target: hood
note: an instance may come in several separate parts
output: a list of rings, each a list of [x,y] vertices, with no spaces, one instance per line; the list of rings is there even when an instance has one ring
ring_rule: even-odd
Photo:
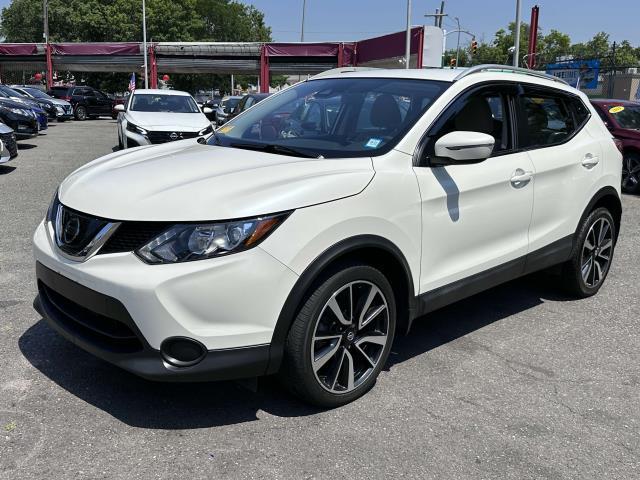
[[[15,108],[25,110],[29,110],[30,108],[29,106],[24,103],[16,101],[16,100],[3,97],[1,98],[0,99],[0,105],[4,106],[8,108]]]
[[[199,144],[193,139],[154,146],[141,147],[111,154],[84,166],[72,173],[60,186],[59,197],[62,203],[76,210],[104,218],[120,220],[173,221],[179,222],[221,220],[248,217],[290,210],[330,201],[360,193],[374,177],[374,171],[370,157],[346,159],[309,159]]]
[[[51,102],[55,105],[66,106],[70,106],[71,104],[67,101],[53,97],[49,99],[46,99]]]
[[[132,121],[135,125],[152,130],[175,130],[198,131],[210,125],[210,122],[203,113],[183,113],[161,112],[147,112],[129,111],[126,113],[127,121]]]

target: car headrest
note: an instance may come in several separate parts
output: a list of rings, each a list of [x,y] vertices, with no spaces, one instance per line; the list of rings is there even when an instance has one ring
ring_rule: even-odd
[[[400,110],[396,101],[391,94],[381,94],[375,100],[371,109],[370,116],[370,120],[372,125],[379,128],[392,129],[398,127],[402,120]]]
[[[491,110],[486,100],[482,97],[472,97],[455,117],[455,129],[461,131],[471,131],[492,134],[493,130],[493,119]]]

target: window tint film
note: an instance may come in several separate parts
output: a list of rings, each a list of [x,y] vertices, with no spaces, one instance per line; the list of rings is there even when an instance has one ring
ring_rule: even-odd
[[[525,116],[527,137],[526,146],[531,147],[541,147],[553,145],[561,143],[568,139],[575,131],[575,127],[573,117],[565,101],[561,96],[532,94],[526,94],[522,97],[522,108]]]

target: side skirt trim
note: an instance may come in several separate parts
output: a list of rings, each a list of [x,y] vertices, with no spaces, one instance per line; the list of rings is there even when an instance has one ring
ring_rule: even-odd
[[[573,235],[569,235],[547,246],[519,258],[476,274],[469,277],[421,294],[416,297],[417,308],[415,318],[426,314],[501,284],[530,273],[563,263],[570,258],[573,247]]]

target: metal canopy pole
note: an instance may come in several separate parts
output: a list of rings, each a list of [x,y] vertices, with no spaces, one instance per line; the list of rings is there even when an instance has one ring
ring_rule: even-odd
[[[407,0],[407,16],[406,33],[405,66],[406,70],[410,68],[410,58],[411,36],[411,0]]]
[[[144,61],[144,81],[145,89],[148,89],[148,67],[147,58],[148,54],[147,50],[146,33],[146,9],[145,0],[142,0],[142,4],[143,26],[143,39]]]

